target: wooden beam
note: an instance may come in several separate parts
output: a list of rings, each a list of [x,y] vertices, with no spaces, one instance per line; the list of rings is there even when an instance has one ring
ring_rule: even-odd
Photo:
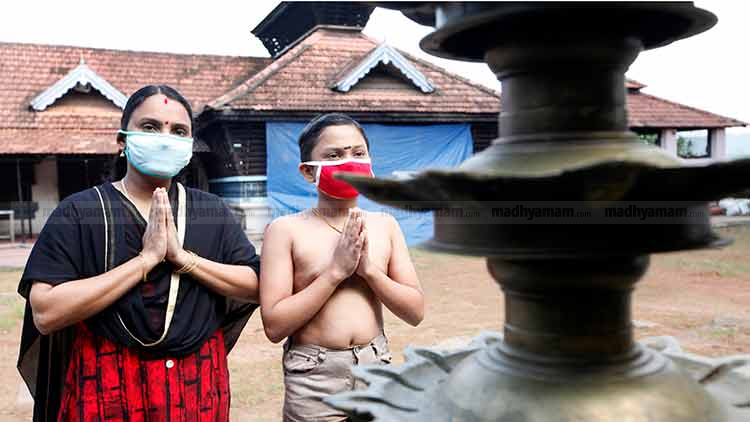
[[[426,124],[440,123],[479,122],[497,122],[497,113],[479,113],[475,114],[465,113],[419,113],[397,112],[384,112],[370,113],[357,111],[343,112],[360,122],[395,123]],[[203,128],[218,120],[227,121],[308,121],[323,113],[316,111],[291,111],[263,112],[247,110],[238,110],[229,109],[225,110],[216,110],[204,111],[198,119],[203,121]]]

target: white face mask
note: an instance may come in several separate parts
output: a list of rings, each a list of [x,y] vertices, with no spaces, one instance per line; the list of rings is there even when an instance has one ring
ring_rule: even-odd
[[[118,132],[126,136],[126,143],[125,154],[129,163],[140,172],[146,175],[161,178],[171,178],[178,174],[189,162],[192,156],[193,138],[157,133],[130,131],[123,131]]]

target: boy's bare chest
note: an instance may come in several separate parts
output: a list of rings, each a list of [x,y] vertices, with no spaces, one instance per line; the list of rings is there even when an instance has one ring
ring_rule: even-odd
[[[310,224],[293,238],[292,256],[294,271],[294,288],[295,292],[303,289],[314,280],[330,266],[334,257],[334,253],[341,235],[329,227],[318,227],[314,224]],[[372,225],[368,225],[369,259],[382,270],[386,272],[391,251],[389,233],[383,228]]]

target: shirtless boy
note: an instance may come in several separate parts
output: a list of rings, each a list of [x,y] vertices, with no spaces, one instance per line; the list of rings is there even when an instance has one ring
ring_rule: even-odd
[[[366,212],[357,208],[357,193],[351,185],[333,178],[332,174],[341,170],[371,175],[367,137],[358,123],[343,114],[328,114],[316,118],[307,125],[300,136],[301,163],[299,169],[303,177],[318,187],[318,202],[316,208],[276,219],[266,230],[262,252],[260,290],[261,313],[267,338],[276,343],[286,338],[283,361],[285,385],[284,422],[346,421],[346,415],[324,404],[321,400],[326,396],[355,388],[349,366],[357,364],[389,363],[390,356],[383,330],[382,305],[414,327],[423,320],[424,306],[423,294],[399,225],[393,217],[384,213]]]

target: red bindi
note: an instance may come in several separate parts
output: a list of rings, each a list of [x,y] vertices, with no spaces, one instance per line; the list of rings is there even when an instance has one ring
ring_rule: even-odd
[[[168,125],[170,123],[167,121],[165,121],[165,125]]]
[[[168,100],[166,97],[164,100],[164,104],[168,104]]]

